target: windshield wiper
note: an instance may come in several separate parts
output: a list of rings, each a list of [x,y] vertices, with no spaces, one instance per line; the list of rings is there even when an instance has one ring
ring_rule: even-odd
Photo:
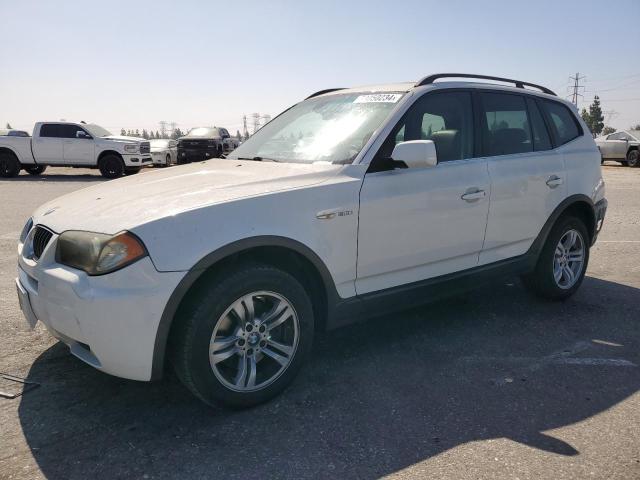
[[[251,158],[245,157],[238,157],[234,159],[241,160],[262,161],[280,162],[280,161],[275,159],[264,157],[256,156]]]

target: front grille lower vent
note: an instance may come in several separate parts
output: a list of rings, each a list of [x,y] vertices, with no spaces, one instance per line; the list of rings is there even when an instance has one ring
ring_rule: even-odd
[[[43,227],[38,225],[35,229],[33,237],[33,257],[36,261],[39,259],[54,234],[49,230]]]
[[[150,152],[150,143],[148,142],[142,142],[140,145],[140,153],[142,154],[146,154]]]

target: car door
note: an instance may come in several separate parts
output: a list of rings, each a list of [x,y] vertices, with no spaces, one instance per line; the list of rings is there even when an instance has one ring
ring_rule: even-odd
[[[63,125],[54,123],[43,123],[40,127],[40,132],[34,137],[32,142],[33,148],[33,153],[37,163],[50,164],[63,164],[63,156],[62,129]]]
[[[626,157],[626,153],[628,144],[628,140],[624,137],[624,132],[617,132],[608,136],[604,144],[604,150],[602,145],[601,150],[604,158],[609,159],[623,159]]]
[[[64,163],[68,165],[88,165],[95,164],[95,143],[91,135],[80,126],[70,124],[62,125],[64,137],[63,142],[63,147]]]
[[[475,267],[482,247],[488,210],[489,184],[486,159],[474,158],[474,127],[471,92],[466,91],[429,92],[414,103],[391,133],[372,161],[363,182],[360,199],[356,290],[359,295],[427,279]],[[432,168],[379,169],[398,142],[425,139],[435,141],[439,164]]]
[[[483,265],[514,257],[526,253],[554,209],[566,196],[566,176],[562,154],[553,149],[550,132],[539,103],[530,97],[509,92],[481,91],[479,96],[483,151],[487,158],[489,175],[491,180],[491,195],[485,240],[479,263]]]

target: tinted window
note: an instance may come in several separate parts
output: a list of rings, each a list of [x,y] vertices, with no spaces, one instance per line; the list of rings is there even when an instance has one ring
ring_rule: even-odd
[[[378,157],[390,157],[396,144],[404,141],[417,140],[432,140],[435,144],[439,162],[471,158],[473,154],[473,119],[470,92],[444,92],[428,94],[422,97],[408,110],[403,119],[396,127],[379,152]]]
[[[539,151],[550,150],[552,146],[550,138],[542,116],[535,101],[531,98],[527,98],[527,104],[533,137],[534,150]]]
[[[573,115],[568,108],[563,105],[556,102],[544,100],[543,103],[543,107],[546,111],[550,119],[556,138],[558,144],[561,145],[566,143],[576,138],[582,134]]]
[[[51,137],[58,138],[62,137],[62,132],[61,125],[57,124],[42,124],[40,131],[40,137]]]
[[[518,95],[494,93],[483,93],[481,97],[483,106],[483,144],[486,155],[491,156],[514,154],[533,151],[533,146],[525,101],[523,97]]]
[[[607,138],[607,140],[619,140],[620,138],[620,133],[616,133],[609,135]]]
[[[84,129],[78,126],[74,125],[60,125],[62,133],[61,136],[64,138],[77,138],[75,134],[79,131],[86,133]]]

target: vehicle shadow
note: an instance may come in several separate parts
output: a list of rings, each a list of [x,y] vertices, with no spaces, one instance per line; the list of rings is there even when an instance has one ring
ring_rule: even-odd
[[[103,178],[96,169],[95,173],[68,174],[62,173],[44,173],[41,175],[36,176],[21,172],[21,174],[15,177],[0,180],[7,182],[53,182],[57,183],[86,182],[98,182],[107,181],[107,179]]]
[[[237,478],[375,478],[398,471],[470,441],[506,438],[555,455],[580,456],[577,448],[545,432],[589,418],[621,402],[640,389],[640,339],[635,317],[640,308],[640,291],[636,288],[588,277],[577,295],[564,303],[549,303],[530,296],[516,280],[487,286],[462,296],[320,335],[309,363],[292,387],[266,405],[242,411],[206,407],[190,395],[170,373],[161,383],[149,384],[122,380],[97,372],[69,355],[63,345],[56,344],[40,356],[32,366],[27,379],[43,384],[23,397],[18,411],[24,436],[43,474],[49,478]]]

